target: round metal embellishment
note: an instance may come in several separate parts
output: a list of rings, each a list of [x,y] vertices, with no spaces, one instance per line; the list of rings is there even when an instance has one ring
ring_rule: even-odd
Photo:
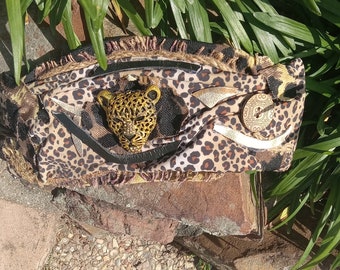
[[[273,118],[273,114],[274,104],[270,95],[264,94],[256,94],[249,98],[246,102],[243,108],[242,119],[243,117],[243,122],[246,128],[253,132],[257,132],[263,130],[269,125]]]

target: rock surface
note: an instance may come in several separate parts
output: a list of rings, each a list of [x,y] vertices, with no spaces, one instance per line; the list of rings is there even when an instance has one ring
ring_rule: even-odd
[[[55,241],[55,234],[57,222],[57,217],[54,215],[21,205],[2,200],[0,200],[0,218],[1,222],[0,231],[0,269],[41,269]]]
[[[191,236],[205,232],[215,235],[244,235],[260,233],[260,221],[258,217],[262,215],[260,209],[255,206],[248,176],[244,174],[227,174],[219,179],[209,182],[195,182],[185,181],[180,183],[176,182],[154,182],[138,184],[128,184],[114,187],[104,186],[73,189],[84,196],[74,192],[64,191],[68,194],[63,196],[57,195],[55,199],[56,205],[65,212],[82,221],[87,220],[93,224],[113,232],[122,232],[165,243],[171,242],[175,236]],[[156,233],[163,230],[163,235]]]

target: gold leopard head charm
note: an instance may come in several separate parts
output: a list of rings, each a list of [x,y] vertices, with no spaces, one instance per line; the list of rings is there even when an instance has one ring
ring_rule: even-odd
[[[118,137],[120,145],[126,150],[133,153],[137,153],[142,151],[142,147],[144,146],[157,123],[157,117],[156,104],[159,100],[161,96],[161,90],[155,85],[151,85],[145,90],[131,91],[124,93],[121,92],[117,93],[112,93],[107,90],[103,90],[98,94],[97,99],[102,108],[105,110],[108,124],[111,131]]]

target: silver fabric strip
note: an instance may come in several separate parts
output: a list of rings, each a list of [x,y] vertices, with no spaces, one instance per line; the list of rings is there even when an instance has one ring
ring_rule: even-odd
[[[237,88],[233,88],[225,86],[226,87],[213,87],[202,89],[192,94],[194,96],[200,100],[204,105],[210,108],[212,108],[217,104],[223,101],[235,96],[239,93],[240,93]]]
[[[52,101],[58,105],[64,110],[72,114],[73,114],[73,119],[75,123],[79,126],[80,126],[81,122],[81,113],[82,109],[76,107],[68,104],[55,98],[51,98]],[[83,145],[81,140],[73,134],[71,134],[71,136],[72,140],[77,152],[80,157],[83,157]]]
[[[292,130],[291,126],[281,135],[271,140],[261,140],[245,135],[238,131],[236,131],[230,128],[223,125],[215,124],[214,126],[214,130],[229,139],[230,139],[239,144],[253,149],[264,150],[265,150],[277,147],[281,145],[285,142],[286,137],[290,134]]]

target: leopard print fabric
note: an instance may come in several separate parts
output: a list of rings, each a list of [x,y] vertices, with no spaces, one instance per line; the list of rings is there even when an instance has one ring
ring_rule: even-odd
[[[161,93],[160,89],[154,85],[150,85],[144,92],[142,90],[124,93],[118,93],[112,94],[106,90],[102,91],[98,94],[97,99],[100,104],[105,111],[107,116],[108,126],[118,138],[120,145],[126,150],[133,153],[141,152],[149,136],[157,124],[157,114],[155,106],[159,99],[160,99]]]
[[[2,138],[2,155],[15,166],[21,166],[5,149],[18,152],[28,164],[42,183],[75,184],[89,185],[98,179],[105,182],[116,183],[132,181],[137,179],[152,180],[184,179],[188,176],[201,181],[226,172],[240,172],[248,170],[268,170],[283,171],[289,168],[297,140],[303,112],[305,92],[304,68],[301,60],[297,59],[286,65],[279,64],[275,65],[265,56],[252,56],[228,46],[152,37],[126,37],[106,41],[108,70],[101,71],[91,50],[83,49],[61,59],[60,63],[52,62],[41,65],[23,79],[23,84],[17,87],[2,85],[1,99],[2,123],[15,133],[15,137]],[[175,152],[157,159],[139,163],[120,164],[108,162],[90,147],[80,141],[53,115],[57,112],[66,113],[83,130],[110,152],[124,156],[131,148],[121,138],[128,128],[120,130],[110,119],[118,113],[107,116],[108,106],[101,106],[99,101],[104,88],[114,96],[125,95],[134,91],[144,91],[151,85],[156,85],[160,92],[159,100],[154,102],[157,118],[155,127],[150,126],[146,129],[150,132],[146,141],[138,145],[138,151],[144,152],[172,142],[178,142],[179,146]],[[264,129],[254,132],[246,127],[242,117],[244,104],[253,95],[258,93],[269,95],[273,102],[273,112],[271,120]],[[225,136],[214,129],[215,125],[222,125],[247,138],[255,138],[259,141],[267,142],[288,133],[280,145],[267,149],[262,149],[255,145],[247,146],[242,142]],[[232,92],[228,98],[218,100],[214,106],[208,107],[196,94],[202,91],[214,91],[218,89]],[[120,109],[128,108],[127,104],[120,103]],[[156,66],[160,63],[171,63],[168,65]],[[284,98],[287,92],[291,98]],[[68,105],[63,107],[60,102]]]

